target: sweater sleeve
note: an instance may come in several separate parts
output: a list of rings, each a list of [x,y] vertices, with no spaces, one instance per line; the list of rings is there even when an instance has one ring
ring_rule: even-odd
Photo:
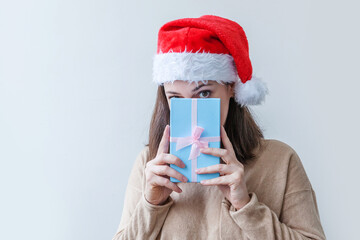
[[[297,154],[293,153],[289,162],[286,187],[281,213],[279,217],[266,205],[260,201],[254,192],[249,192],[250,200],[243,208],[237,210],[231,205],[229,211],[231,216],[238,226],[242,229],[249,239],[281,239],[285,240],[306,239],[311,239],[322,240],[326,239],[320,220],[315,193],[306,174],[302,164]]]
[[[173,200],[170,195],[166,202],[162,205],[153,205],[147,201],[143,192],[145,183],[144,172],[146,161],[147,148],[144,148],[138,155],[131,171],[126,189],[123,210],[120,223],[117,232],[113,238],[113,240],[128,239],[155,239],[159,233],[170,208],[173,203]]]

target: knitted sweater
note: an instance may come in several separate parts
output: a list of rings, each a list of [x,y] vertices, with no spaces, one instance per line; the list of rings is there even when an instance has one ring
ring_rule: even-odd
[[[164,205],[154,205],[148,202],[144,196],[145,179],[144,172],[145,165],[149,158],[149,147],[144,147],[137,157],[134,164],[128,181],[121,220],[118,230],[112,240],[127,239],[249,239],[255,240],[282,239],[286,240],[295,239],[326,239],[321,223],[315,194],[301,161],[295,150],[285,143],[274,139],[262,139],[262,146],[255,149],[256,158],[244,165],[245,180],[251,201],[237,211],[224,196],[217,186],[204,186],[199,183],[176,183],[184,192],[178,193],[173,191]]]

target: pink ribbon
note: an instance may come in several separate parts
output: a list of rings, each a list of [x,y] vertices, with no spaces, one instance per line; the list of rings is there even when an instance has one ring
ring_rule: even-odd
[[[215,142],[220,141],[220,136],[214,137],[201,137],[201,135],[204,130],[205,129],[197,125],[197,98],[192,98],[191,118],[192,132],[192,136],[180,137],[170,137],[170,142],[176,142],[176,151],[177,151],[187,146],[192,145],[190,153],[188,160],[192,160],[192,182],[197,182],[197,175],[194,170],[197,168],[197,158],[200,154],[200,148],[207,148],[209,142]]]

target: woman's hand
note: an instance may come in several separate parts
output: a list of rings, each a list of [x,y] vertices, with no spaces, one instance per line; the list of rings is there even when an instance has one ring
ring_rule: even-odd
[[[181,193],[182,191],[177,185],[176,183],[170,181],[170,177],[175,178],[183,182],[187,182],[187,178],[176,170],[171,168],[169,164],[174,164],[184,169],[185,165],[178,157],[168,153],[169,141],[169,129],[170,129],[169,125],[166,125],[163,134],[157,153],[157,156],[146,164],[145,171],[146,182],[145,189],[145,197],[148,202],[155,205],[160,205],[164,203],[170,195],[172,191],[177,191],[175,192]]]
[[[213,173],[220,172],[220,177],[215,178],[207,180],[202,180],[200,184],[207,185],[217,185],[220,189],[224,195],[232,204],[238,211],[240,209],[250,201],[250,199],[246,185],[244,177],[244,166],[237,159],[232,145],[229,139],[223,126],[221,126],[221,138],[225,149],[219,148],[204,148],[200,151],[205,154],[209,154],[220,157],[226,164],[219,164],[197,169],[196,173],[200,174]]]

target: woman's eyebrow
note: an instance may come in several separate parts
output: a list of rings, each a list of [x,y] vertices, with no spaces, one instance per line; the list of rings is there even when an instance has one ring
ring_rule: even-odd
[[[209,86],[214,84],[210,83],[208,84],[203,84],[193,89],[192,92],[194,92],[198,90],[199,89],[204,86]],[[166,91],[166,93],[171,94],[179,94],[177,92],[171,91]]]
[[[211,83],[207,84],[203,84],[193,89],[192,92],[194,92],[198,90],[199,89],[204,86],[209,86],[213,84]]]

